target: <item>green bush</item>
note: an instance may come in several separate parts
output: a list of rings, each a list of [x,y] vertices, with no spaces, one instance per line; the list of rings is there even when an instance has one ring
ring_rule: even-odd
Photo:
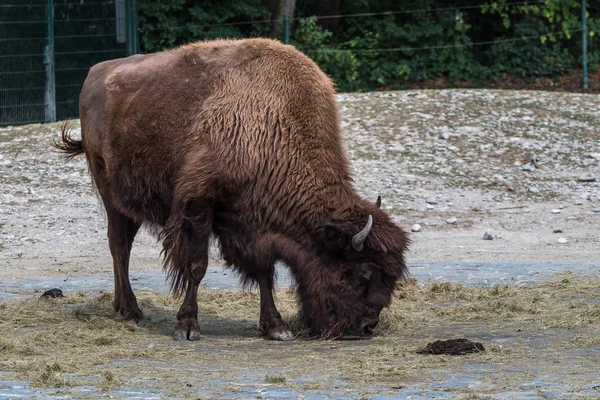
[[[161,1],[149,0],[138,0],[138,15],[140,35],[140,45],[142,52],[152,52],[199,40],[205,40],[219,38],[238,38],[250,36],[266,36],[269,31],[270,27],[267,23],[246,23],[238,25],[230,25],[236,23],[252,21],[262,21],[270,16],[260,0],[246,0],[242,1],[230,0],[214,0],[193,2],[188,0],[165,0]],[[221,25],[225,23],[229,25]]]
[[[492,45],[487,52],[493,74],[496,78],[501,74],[512,74],[527,77],[558,74],[566,72],[574,68],[576,59],[566,47],[555,41],[546,40],[544,43],[538,39],[517,42],[503,41],[510,38],[500,38],[498,42]],[[514,31],[517,37],[539,36],[546,32],[546,28],[540,20],[533,23],[520,23],[514,26]]]
[[[316,17],[309,18],[300,20],[298,28],[294,31],[293,43],[301,50],[305,50],[306,54],[314,60],[333,80],[341,90],[347,90],[355,84],[358,78],[358,72],[359,64],[355,56],[352,52],[332,47],[329,41],[333,33],[322,28],[316,24]]]
[[[565,73],[581,66],[581,32],[575,32],[581,25],[579,0],[557,0],[517,5],[511,0],[343,0],[339,9],[340,14],[378,14],[327,20],[327,30],[315,16],[318,0],[296,0],[296,16],[308,16],[292,22],[292,43],[316,61],[335,82],[341,91],[363,90],[400,87],[407,84],[444,77],[452,82],[465,81],[477,83],[501,79],[509,74],[528,78]],[[271,13],[265,5],[276,0],[205,0],[201,1],[183,0],[138,0],[142,51],[150,52],[201,39],[268,36],[271,31]],[[596,33],[600,31],[600,1],[588,5],[589,45],[589,69],[596,69],[600,60],[600,46]],[[257,21],[252,24],[236,24],[247,21]],[[391,10],[412,12],[384,13]]]

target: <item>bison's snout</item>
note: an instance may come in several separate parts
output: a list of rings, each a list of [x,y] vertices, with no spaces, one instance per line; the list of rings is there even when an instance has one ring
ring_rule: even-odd
[[[375,317],[367,320],[364,320],[361,325],[362,334],[368,336],[372,336],[375,329],[379,322],[379,318]]]
[[[373,319],[370,319],[361,321],[346,329],[340,337],[340,339],[345,340],[349,340],[366,339],[371,337],[379,321],[377,317]]]
[[[375,329],[377,325],[377,321],[376,323],[372,324],[365,325],[363,328],[363,334],[365,335],[372,336]]]

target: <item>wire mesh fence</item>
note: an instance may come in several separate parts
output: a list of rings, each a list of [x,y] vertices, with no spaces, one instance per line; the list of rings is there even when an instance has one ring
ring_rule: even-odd
[[[36,4],[36,1],[31,0],[15,4],[0,4],[0,120],[2,124],[35,122],[44,120],[45,105],[44,101],[45,79],[44,50],[46,39],[46,14],[43,4]]]
[[[393,82],[430,79],[454,73],[491,79],[505,71],[485,64],[489,60],[505,69],[509,67],[524,75],[567,71],[562,65],[576,66],[574,60],[582,54],[573,45],[582,35],[590,38],[589,47],[596,66],[600,59],[599,41],[588,35],[589,28],[575,25],[556,30],[526,27],[520,30],[516,27],[501,34],[479,34],[472,41],[465,27],[477,20],[489,3],[446,6],[439,8],[418,8],[376,12],[272,19],[270,14],[259,8],[246,10],[239,15],[226,9],[228,3],[212,2],[211,7],[199,3],[180,5],[173,10],[158,2],[140,2],[140,26],[138,31],[136,0],[0,0],[0,126],[36,122],[46,122],[78,116],[78,99],[81,88],[90,67],[104,60],[117,58],[138,52],[138,33],[145,52],[154,52],[192,41],[220,38],[277,37],[291,43],[316,61],[334,80],[341,90],[363,90],[361,85],[387,87]],[[516,1],[505,4],[511,8],[547,4],[546,0]],[[319,25],[325,21],[339,21],[341,29],[329,32]],[[427,29],[428,24],[444,25],[449,32],[439,34]],[[412,40],[408,33],[411,29],[419,32],[419,40]],[[345,36],[337,38],[346,31],[356,32],[356,37]],[[587,52],[583,49],[583,63],[587,66]],[[280,24],[279,34],[273,34],[275,24]],[[305,23],[313,18],[313,24]]]
[[[88,0],[84,1],[62,0],[0,0],[0,126],[53,121],[77,116],[79,92],[90,67],[98,62],[125,56],[136,51],[136,36],[132,27],[135,22],[132,0]]]

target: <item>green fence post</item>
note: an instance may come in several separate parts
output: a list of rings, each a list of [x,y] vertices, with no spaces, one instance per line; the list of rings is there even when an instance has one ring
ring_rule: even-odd
[[[587,38],[588,34],[587,23],[586,0],[582,0],[582,51],[582,56],[583,62],[582,60],[583,78],[583,88],[588,90],[588,65],[587,42]]]
[[[127,51],[127,55],[131,55],[133,54],[132,43],[131,24],[132,26],[131,15],[131,4],[130,0],[125,0],[125,9],[126,27],[126,31]]]
[[[289,16],[288,14],[284,14],[284,42],[285,44],[289,44],[290,29],[289,22]]]
[[[137,11],[136,0],[127,0],[126,5],[127,31],[127,47],[128,55],[131,55],[139,53],[139,43],[137,31],[138,30],[137,17]]]
[[[138,12],[137,7],[136,0],[132,0],[132,10],[133,30],[134,46],[134,50],[136,54],[140,52],[139,44],[138,25]]]
[[[45,97],[44,101],[45,107],[45,122],[56,122],[56,102],[55,79],[54,39],[54,9],[53,0],[47,0],[46,5],[46,45],[44,49],[45,81]]]

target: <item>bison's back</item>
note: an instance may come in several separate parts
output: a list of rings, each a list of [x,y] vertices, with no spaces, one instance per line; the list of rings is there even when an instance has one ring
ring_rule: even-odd
[[[231,196],[235,191],[262,204],[265,198],[284,200],[294,206],[301,184],[321,201],[332,201],[327,188],[348,181],[348,168],[339,133],[339,120],[332,84],[312,61],[291,47],[267,39],[252,39],[237,41],[219,41],[191,44],[171,51],[104,62],[91,69],[82,91],[80,104],[83,142],[94,178],[103,197],[108,196],[121,211],[137,219],[162,224],[167,220],[174,198]]]

